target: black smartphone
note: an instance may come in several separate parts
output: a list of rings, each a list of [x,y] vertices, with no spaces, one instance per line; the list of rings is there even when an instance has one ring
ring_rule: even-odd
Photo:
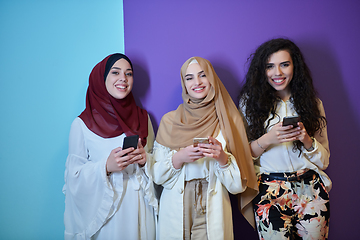
[[[134,135],[132,136],[127,136],[124,138],[123,145],[122,149],[124,150],[125,149],[132,147],[135,149],[137,149],[138,142],[139,136],[140,135]]]
[[[296,127],[298,127],[298,122],[300,121],[300,117],[298,116],[292,116],[288,117],[284,117],[283,119],[283,123],[282,126],[284,126],[293,125],[294,129]]]

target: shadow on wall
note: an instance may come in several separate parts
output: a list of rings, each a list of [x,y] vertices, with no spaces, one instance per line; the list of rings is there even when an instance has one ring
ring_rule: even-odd
[[[330,192],[331,214],[329,240],[333,236],[341,236],[341,231],[349,226],[351,222],[357,220],[351,211],[344,211],[341,207],[344,203],[344,196],[351,196],[354,200],[360,197],[359,191],[354,192],[352,183],[357,182],[358,169],[360,168],[360,161],[353,161],[358,158],[358,154],[354,155],[354,150],[358,148],[358,140],[356,136],[360,136],[360,128],[354,110],[349,102],[348,94],[344,85],[344,80],[340,71],[342,63],[335,57],[334,49],[330,45],[328,41],[322,37],[317,37],[311,36],[311,39],[304,38],[299,40],[298,44],[306,58],[305,60],[311,70],[315,87],[319,94],[320,98],[323,102],[328,123],[327,128],[331,155],[330,160],[330,165],[326,171],[333,183],[333,187]],[[348,231],[346,235],[348,239],[355,239],[358,237],[356,231]]]
[[[234,235],[234,239],[258,239],[257,231],[254,229],[252,227],[242,215],[238,207],[238,203],[236,195],[229,194],[232,207],[233,223]],[[237,108],[238,106],[238,97],[241,87],[240,81],[241,83],[242,79],[237,78],[228,67],[220,62],[215,61],[211,61],[211,59],[209,59],[213,66],[215,71],[229,93],[233,100]]]
[[[131,60],[133,65],[134,83],[132,91],[137,105],[142,108],[143,108],[142,102],[141,100],[145,98],[149,88],[150,84],[150,79],[148,73],[147,74],[148,71],[145,66],[144,63],[140,63],[139,59],[137,58],[132,57]]]
[[[150,84],[150,79],[146,63],[142,61],[140,57],[132,56],[131,55],[131,60],[133,65],[134,77],[134,84],[132,92],[136,103],[139,107],[144,108],[143,104],[142,103],[146,97],[149,90]],[[153,115],[148,108],[147,110],[152,123],[153,125],[155,135],[156,134],[158,127],[155,119]]]
[[[238,96],[240,92],[241,87],[240,83],[243,79],[238,79],[227,66],[223,64],[223,62],[212,61],[210,60],[213,66],[215,71],[220,79],[232,98],[237,108],[238,106]],[[214,58],[217,59],[219,58]]]

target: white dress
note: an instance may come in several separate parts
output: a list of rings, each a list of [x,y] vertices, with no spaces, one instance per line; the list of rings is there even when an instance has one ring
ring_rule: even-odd
[[[109,176],[106,175],[106,162],[110,153],[114,148],[121,147],[125,134],[112,138],[103,138],[90,131],[80,118],[76,118],[72,124],[69,139],[69,154],[66,161],[65,180],[63,191],[65,195],[65,212],[64,216],[65,230],[65,239],[126,239],[130,240],[143,239],[155,239],[156,215],[158,203],[155,195],[153,183],[147,174],[149,163],[142,168],[135,164],[130,165],[122,171],[113,173]],[[154,138],[152,126],[149,118],[149,133],[146,148],[147,159],[151,159],[151,154]]]

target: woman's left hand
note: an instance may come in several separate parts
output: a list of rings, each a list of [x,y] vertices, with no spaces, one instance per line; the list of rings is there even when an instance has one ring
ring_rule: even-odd
[[[143,147],[141,143],[141,139],[139,137],[138,142],[137,149],[136,149],[132,152],[130,154],[132,157],[131,161],[133,162],[131,163],[138,163],[142,168],[145,165],[146,161],[146,153],[144,148]]]
[[[214,138],[210,136],[209,138],[208,136],[209,142],[209,144],[203,143],[199,143],[198,148],[199,146],[199,151],[201,151],[205,157],[208,157],[213,158],[217,161],[218,161],[220,165],[226,165],[228,161],[228,159],[227,155],[223,150],[222,145],[219,141]]]
[[[311,148],[313,140],[311,138],[308,134],[302,122],[299,122],[298,125],[299,129],[300,127],[300,132],[296,137],[296,139],[301,141],[304,145],[305,148],[307,149]]]

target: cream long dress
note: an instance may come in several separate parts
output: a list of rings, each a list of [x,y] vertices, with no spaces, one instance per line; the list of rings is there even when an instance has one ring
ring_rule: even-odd
[[[131,240],[144,239],[155,240],[156,214],[158,203],[155,197],[153,182],[147,173],[148,163],[142,169],[136,164],[129,165],[124,171],[112,173],[110,177],[106,175],[106,161],[111,151],[122,145],[125,134],[112,138],[103,138],[91,132],[80,118],[76,118],[72,124],[69,139],[69,154],[66,161],[65,182],[63,189],[65,196],[65,212],[64,216],[65,230],[65,239],[127,239]],[[147,153],[147,159],[151,159],[151,153],[154,140],[154,135],[151,123],[149,118],[149,133],[145,149]]]

